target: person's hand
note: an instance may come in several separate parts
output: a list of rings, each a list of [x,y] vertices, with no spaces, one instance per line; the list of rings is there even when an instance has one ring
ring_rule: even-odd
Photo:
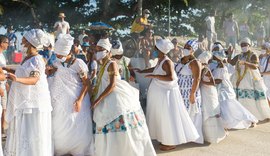
[[[76,112],[80,112],[81,108],[82,101],[80,100],[76,100],[74,103],[74,111]]]
[[[99,98],[98,98],[91,104],[91,108],[92,110],[100,103],[101,99]]]
[[[190,104],[195,104],[195,94],[190,94],[189,100],[190,102]]]
[[[145,78],[156,78],[156,75],[150,74],[148,75],[146,75]]]
[[[9,79],[16,82],[17,80],[17,76],[16,75],[12,73],[8,73],[8,77],[6,78],[10,78]]]
[[[133,68],[134,71],[139,73],[143,73],[142,72],[139,68]]]
[[[234,50],[232,46],[231,45],[228,49],[228,55],[232,56],[231,55],[233,54]]]
[[[132,76],[131,75],[129,81],[134,82],[135,82],[135,78]]]
[[[245,61],[241,60],[239,60],[239,65],[245,65]]]

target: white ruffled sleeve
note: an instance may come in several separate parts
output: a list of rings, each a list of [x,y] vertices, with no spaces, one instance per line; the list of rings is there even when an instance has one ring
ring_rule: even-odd
[[[30,77],[31,74],[33,74],[33,72],[38,72],[40,73],[45,71],[45,63],[42,59],[41,57],[36,56],[32,58],[31,59],[29,62],[27,67],[26,68],[27,73]]]

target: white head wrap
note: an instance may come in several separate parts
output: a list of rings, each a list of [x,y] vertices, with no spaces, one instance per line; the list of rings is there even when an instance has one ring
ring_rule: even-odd
[[[213,44],[212,49],[213,52],[213,48],[214,49],[218,47],[220,52],[222,50],[224,49],[221,44]]]
[[[99,46],[107,50],[108,51],[110,51],[112,46],[112,45],[109,40],[108,38],[104,39],[100,39],[97,44],[97,46]]]
[[[198,49],[198,40],[196,39],[193,39],[189,40],[185,43],[191,46],[194,52]]]
[[[33,29],[31,30],[26,32],[23,36],[29,43],[38,49],[43,47],[44,46],[49,46],[50,43],[49,40],[48,36],[40,29]]]
[[[162,53],[166,54],[170,52],[170,50],[174,48],[174,46],[172,42],[168,39],[159,39],[161,40],[157,40],[156,45],[156,46]]]
[[[55,54],[62,55],[62,56],[66,56],[70,53],[71,47],[72,47],[74,38],[69,34],[60,34],[57,41],[56,41],[54,50]]]
[[[208,64],[208,61],[212,58],[212,54],[209,52],[206,51],[202,53],[198,56],[198,60],[202,63],[204,63]]]
[[[266,49],[270,50],[270,43],[269,42],[265,42],[263,45]]]
[[[224,50],[221,51],[215,52],[214,51],[213,56],[214,56],[220,60],[223,61],[224,60],[226,56]]]
[[[240,44],[245,43],[249,44],[250,46],[251,44],[251,40],[247,37],[246,37],[242,39],[240,43]]]
[[[123,55],[123,48],[121,42],[118,40],[116,40],[112,42],[112,45],[111,52],[113,56],[118,55]]]

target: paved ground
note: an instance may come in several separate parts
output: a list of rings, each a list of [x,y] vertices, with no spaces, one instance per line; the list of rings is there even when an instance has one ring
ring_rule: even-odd
[[[160,143],[154,142],[155,148],[157,152],[158,156],[270,156],[270,122],[263,122],[265,123],[260,123],[257,127],[246,130],[231,130],[228,137],[218,144],[209,144],[199,145],[194,143],[190,143],[182,145],[178,145],[176,149],[169,152],[163,152],[158,149],[158,144]]]

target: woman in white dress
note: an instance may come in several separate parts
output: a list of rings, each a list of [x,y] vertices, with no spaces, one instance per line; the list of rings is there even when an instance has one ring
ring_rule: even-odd
[[[201,83],[200,87],[202,99],[202,104],[203,124],[203,130],[204,140],[210,143],[218,143],[223,140],[226,136],[226,132],[225,131],[222,123],[222,119],[220,117],[220,105],[219,103],[217,90],[215,86],[215,82],[212,73],[208,67],[207,68],[208,62],[212,56],[209,52],[203,52],[198,56],[198,60],[202,63],[203,68],[202,70]]]
[[[88,73],[87,65],[80,59],[73,58],[70,52],[73,41],[74,38],[69,35],[71,34],[66,34],[64,35],[59,35],[57,42],[55,44],[55,49],[54,53],[56,54],[57,60],[53,66],[57,69],[52,78],[52,84],[50,84],[50,89],[51,93],[53,110],[52,115],[53,131],[54,151],[55,155],[59,155],[71,154],[74,156],[87,156],[92,155],[94,151],[93,136],[93,131],[91,114],[90,105],[91,107],[89,95],[87,93],[88,88],[87,79],[87,71]]]
[[[265,119],[270,118],[270,109],[267,98],[266,93],[266,87],[264,83],[258,68],[259,61],[257,55],[250,50],[251,40],[245,37],[241,42],[242,53],[236,56],[232,60],[231,57],[233,51],[228,51],[229,55],[228,62],[236,66],[236,71],[231,78],[233,87],[236,93],[236,97],[239,102],[260,121]]]
[[[38,55],[37,48],[46,44],[47,38],[44,32],[39,29],[32,29],[24,34],[22,40],[23,50],[27,55],[21,64],[21,65],[16,68],[15,74],[9,73],[8,77],[13,81],[9,93],[7,108],[6,121],[8,122],[9,126],[7,133],[7,139],[4,153],[7,156],[52,156],[53,154],[52,150],[51,115],[52,108],[51,105],[51,99],[47,81],[45,71],[45,63],[42,56]]]
[[[184,103],[193,122],[200,136],[195,142],[201,144],[205,143],[204,142],[202,130],[202,123],[203,119],[202,118],[201,94],[199,86],[201,79],[201,73],[202,69],[201,64],[194,56],[193,53],[197,50],[198,46],[197,40],[190,40],[185,44],[183,52],[183,56],[180,62],[176,64],[175,69],[176,72],[178,77],[178,83],[180,91],[184,101]]]
[[[231,83],[229,79],[230,79],[230,77],[227,68],[223,63],[225,56],[224,51],[219,51],[221,52],[217,52],[213,53],[213,60],[214,60],[218,61],[217,66],[213,71],[213,75],[215,79],[215,84],[216,82],[218,92],[218,96],[221,108],[221,117],[223,120],[223,124],[226,129],[246,129],[250,127],[253,123],[255,127],[255,125],[258,121],[255,116],[254,116],[236,100],[236,96]]]
[[[260,62],[259,66],[260,72],[263,77],[264,82],[267,88],[266,95],[268,100],[269,106],[270,104],[270,64],[269,66],[270,62],[270,44],[269,42],[265,42],[263,46],[262,47],[262,53],[259,58],[260,58]]]
[[[173,69],[173,62],[165,55],[173,48],[173,44],[168,40],[158,40],[155,49],[158,53],[158,63],[155,67],[139,71],[141,73],[151,73],[145,77],[152,78],[148,91],[147,96],[147,105],[146,112],[147,122],[149,129],[151,139],[155,139],[161,143],[160,148],[162,150],[169,150],[174,149],[176,145],[183,144],[189,142],[195,141],[199,136],[196,129],[189,116],[185,108],[183,100],[177,84],[177,77]]]
[[[94,109],[94,114],[93,119],[96,124],[95,133],[95,156],[157,156],[151,141],[143,112],[139,100],[139,91],[131,86],[125,81],[121,79],[118,68],[116,63],[110,59],[110,53],[111,45],[108,38],[106,39],[100,39],[97,44],[96,58],[100,65],[101,65],[97,79],[97,83],[92,96],[93,103],[91,108]]]
[[[1,101],[0,108],[0,119],[2,118],[2,115],[3,111],[1,111],[7,108],[5,108],[6,104],[4,102],[3,104],[3,99],[6,93],[5,92],[5,88],[3,88],[2,83],[5,82],[5,75],[3,70],[2,69],[3,66],[0,66],[0,78],[1,82],[0,83],[1,83],[0,94]],[[3,35],[0,35],[0,55],[3,56],[4,56],[3,53],[8,48],[8,44],[9,42],[7,37]],[[1,57],[1,60],[0,65],[5,64],[5,58]],[[3,156],[3,153],[2,146],[0,146],[0,156]],[[1,120],[0,124],[1,130],[0,128],[0,133],[1,135],[2,125],[3,127],[2,123],[3,124],[2,120]],[[0,139],[0,145],[2,145],[2,139]],[[5,85],[3,86],[5,87]]]

